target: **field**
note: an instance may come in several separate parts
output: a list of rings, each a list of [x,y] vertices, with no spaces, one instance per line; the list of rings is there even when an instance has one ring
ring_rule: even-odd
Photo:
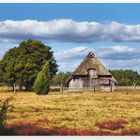
[[[140,93],[131,94],[121,93],[122,92],[106,93],[102,92],[96,93],[81,93],[77,94],[71,93],[67,94],[56,92],[52,92],[48,95],[39,96],[32,92],[18,92],[14,97],[12,103],[14,107],[12,111],[8,113],[8,118],[6,123],[6,127],[15,131],[15,135],[140,135]],[[8,92],[2,92],[0,95],[0,99],[4,99],[14,93]]]

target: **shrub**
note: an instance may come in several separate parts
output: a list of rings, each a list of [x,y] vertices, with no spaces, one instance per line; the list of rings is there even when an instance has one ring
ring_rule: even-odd
[[[44,95],[48,94],[48,93],[50,89],[50,78],[51,80],[50,70],[49,61],[46,61],[46,62],[42,69],[38,74],[34,84],[34,90],[36,93],[36,94],[40,95]]]
[[[5,122],[7,118],[7,112],[13,108],[14,107],[10,104],[10,100],[11,101],[13,97],[12,96],[8,98],[7,97],[4,101],[0,101],[0,135],[3,134],[7,133],[5,132],[6,130],[5,126]]]

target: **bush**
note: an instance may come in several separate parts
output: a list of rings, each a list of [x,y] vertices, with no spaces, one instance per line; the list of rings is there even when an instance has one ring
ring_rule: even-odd
[[[49,61],[46,61],[46,62],[42,69],[38,74],[34,84],[34,90],[36,93],[36,94],[40,95],[44,95],[48,94],[48,93],[50,89],[50,79],[51,81],[50,68]]]
[[[0,100],[0,135],[3,134],[7,133],[5,132],[6,130],[5,126],[5,122],[7,118],[7,112],[13,108],[14,107],[10,104],[9,104],[13,97],[12,96],[8,98],[3,101]]]

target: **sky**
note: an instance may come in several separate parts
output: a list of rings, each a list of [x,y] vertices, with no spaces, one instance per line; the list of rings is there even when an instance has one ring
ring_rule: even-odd
[[[6,51],[13,47],[18,46],[18,43],[24,40],[29,39],[37,39],[50,46],[51,46],[54,53],[55,58],[59,66],[59,71],[73,71],[77,67],[87,54],[88,52],[92,51],[99,60],[109,69],[131,69],[140,72],[140,3],[131,4],[123,3],[119,4],[114,4],[102,3],[98,4],[92,3],[84,4],[77,3],[72,4],[52,3],[54,4],[44,3],[39,4],[31,3],[33,4],[27,3],[22,4],[10,3],[5,3],[7,4],[0,3],[0,60]]]

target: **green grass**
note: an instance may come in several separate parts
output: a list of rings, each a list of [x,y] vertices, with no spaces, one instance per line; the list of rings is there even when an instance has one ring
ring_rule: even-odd
[[[7,124],[11,125],[20,122],[32,122],[38,119],[43,118],[47,118],[49,121],[49,123],[44,123],[39,126],[45,128],[69,128],[84,129],[97,130],[101,129],[97,127],[96,124],[98,122],[110,120],[114,120],[123,119],[129,123],[125,124],[123,129],[140,129],[140,94],[126,94],[118,92],[116,93],[106,93],[102,92],[96,93],[82,93],[76,94],[72,93],[68,94],[55,93],[51,93],[48,95],[43,95],[39,96],[32,92],[22,92],[17,94],[14,98],[13,102],[14,108],[12,112],[8,113],[8,117]],[[13,93],[8,92],[6,93],[0,93],[0,99],[4,99]],[[122,128],[121,129],[115,131],[120,131]],[[107,130],[110,131],[112,130]]]

